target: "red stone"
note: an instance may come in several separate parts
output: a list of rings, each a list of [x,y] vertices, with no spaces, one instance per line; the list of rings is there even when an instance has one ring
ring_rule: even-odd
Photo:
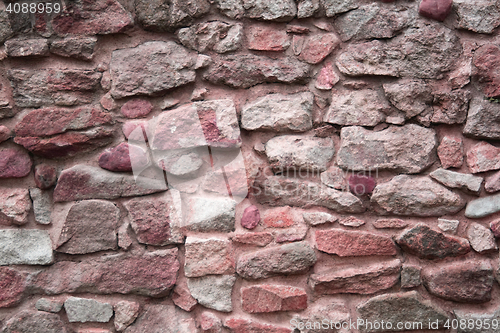
[[[331,63],[327,63],[321,70],[316,80],[316,81],[315,85],[317,89],[324,90],[331,90],[335,85],[335,84],[339,82],[340,78],[336,72],[334,71],[333,66]]]
[[[295,36],[294,39],[294,48],[299,55],[298,58],[301,60],[311,64],[316,64],[320,62],[324,59],[340,44],[340,40],[335,34],[331,33],[326,33],[309,37]]]
[[[372,193],[376,185],[376,181],[373,177],[356,175],[351,175],[348,180],[350,192],[354,194],[359,196]]]
[[[141,99],[132,99],[124,104],[121,108],[121,113],[126,117],[131,119],[136,118],[141,118],[147,116],[153,109],[153,105],[149,101]]]
[[[419,10],[420,15],[433,19],[440,21],[444,21],[449,14],[452,8],[453,0],[422,0],[420,5]]]
[[[500,69],[498,65],[500,61],[500,49],[497,45],[491,44],[486,44],[475,51],[473,62],[477,70],[476,75],[480,84],[481,84],[482,90],[486,97],[500,97]]]
[[[254,286],[241,288],[242,306],[243,310],[249,313],[264,313],[282,311],[293,311],[302,310],[307,308],[307,295],[304,289],[296,287],[281,285],[258,285]]]
[[[500,171],[498,172],[496,172],[492,175],[486,178],[485,185],[484,187],[487,193],[492,193],[496,192],[500,190]]]
[[[271,25],[258,24],[258,25],[249,26],[247,35],[248,45],[248,49],[252,50],[269,51],[283,51],[287,49],[290,45],[290,38],[285,30],[275,26]]]
[[[114,148],[108,149],[101,154],[99,158],[99,166],[104,169],[117,172],[129,172],[133,171],[132,162],[134,167],[141,170],[149,163],[148,155],[142,148],[126,143],[122,143]]]
[[[463,145],[461,137],[449,136],[444,136],[437,150],[438,156],[441,162],[442,167],[445,169],[452,167],[459,168],[463,165],[464,155]]]
[[[245,228],[250,230],[256,228],[260,221],[260,215],[258,207],[254,205],[248,207],[244,210],[243,215],[241,221],[241,226]]]
[[[473,173],[486,172],[484,171],[496,170],[500,169],[500,149],[484,141],[483,141],[470,148],[467,154],[467,165],[469,166],[469,170]]]
[[[236,318],[231,318],[225,321],[224,326],[230,328],[232,333],[292,333],[291,329],[286,327],[281,327],[268,324],[265,324],[246,319]]]
[[[44,164],[40,164],[35,167],[34,175],[35,183],[37,187],[43,190],[48,189],[55,185],[57,180],[57,172],[55,167],[50,165]]]
[[[8,267],[0,267],[0,308],[10,307],[17,305],[21,301],[23,293],[25,289],[26,284],[25,279],[21,273]]]
[[[193,310],[198,303],[191,295],[187,286],[181,285],[177,285],[174,289],[172,295],[172,299],[173,303],[185,311],[189,312]]]
[[[32,161],[29,155],[25,151],[18,149],[11,148],[8,148],[0,150],[0,178],[21,178],[26,176],[30,173],[32,165]]]
[[[498,219],[491,222],[490,223],[490,229],[491,229],[493,233],[496,238],[500,238],[500,219]]]
[[[222,324],[220,319],[214,314],[210,312],[203,312],[200,316],[200,327],[203,333],[221,333],[222,331]]]
[[[6,126],[0,125],[0,143],[5,141],[12,137],[11,131]]]
[[[272,242],[273,238],[272,234],[268,232],[258,232],[254,233],[235,234],[231,237],[231,241],[240,243],[253,245],[258,246],[265,246]]]
[[[291,210],[291,207],[285,206],[286,207],[281,207],[268,210],[265,214],[264,218],[264,222],[267,227],[281,228],[285,228],[290,226],[294,224],[294,217]]]
[[[316,230],[316,241],[318,250],[331,254],[336,254],[341,257],[352,256],[388,255],[397,255],[396,246],[390,237],[367,232],[357,231],[350,231],[339,229],[332,229],[328,230]]]

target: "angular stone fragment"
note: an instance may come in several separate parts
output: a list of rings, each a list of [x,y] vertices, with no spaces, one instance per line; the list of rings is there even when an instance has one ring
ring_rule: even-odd
[[[68,322],[79,322],[83,323],[88,322],[100,322],[105,323],[109,321],[113,315],[113,307],[108,303],[103,303],[92,299],[88,299],[73,297],[69,297],[64,303],[64,307],[68,317]]]
[[[136,322],[127,328],[124,332],[129,333],[159,332],[166,333],[189,333],[198,332],[195,322],[191,315],[183,311],[178,309],[171,303],[161,304],[149,305],[137,320]]]
[[[30,196],[33,203],[33,209],[35,217],[35,221],[40,224],[47,225],[51,223],[52,198],[52,197],[49,191],[43,191],[37,188],[29,189]]]
[[[219,318],[219,317],[212,313],[207,311],[204,312],[200,314],[200,327],[203,333],[221,333],[222,331],[222,322]]]
[[[261,20],[270,21],[284,22],[292,20],[296,15],[297,10],[296,6],[295,1],[291,0],[278,0],[270,2],[265,2],[257,0],[242,0],[243,6],[245,9],[245,17]]]
[[[217,275],[221,275],[234,273],[234,261],[232,253],[231,243],[228,239],[220,238],[210,238],[206,239],[193,237],[187,237],[185,244],[185,260],[184,269],[186,277],[200,277],[212,274]]]
[[[320,4],[319,0],[301,0],[298,2],[297,9],[297,18],[307,18],[315,15],[320,9]]]
[[[305,222],[312,226],[320,225],[322,224],[329,223],[333,223],[337,221],[338,219],[339,218],[328,213],[322,212],[304,212],[303,214],[303,218]]]
[[[33,292],[53,295],[65,293],[80,293],[111,294],[115,293],[124,294],[136,294],[151,297],[165,297],[170,293],[170,289],[175,285],[180,265],[177,257],[178,248],[159,250],[139,255],[122,254],[84,259],[78,262],[60,261],[44,270],[32,273],[27,283]]]
[[[414,227],[403,232],[396,240],[403,250],[412,254],[416,255],[420,258],[429,259],[442,259],[448,257],[453,257],[463,255],[471,251],[470,244],[466,239],[459,237],[448,235],[434,230],[421,222]]]
[[[187,204],[190,210],[189,210],[186,222],[186,226],[189,230],[203,232],[213,231],[224,232],[229,232],[234,230],[235,218],[235,211],[236,203],[234,200],[227,198],[215,198],[193,197],[188,199]]]
[[[4,225],[8,226],[13,224],[16,225],[23,225],[28,223],[28,216],[32,206],[29,195],[28,190],[24,189],[8,188],[0,188],[0,225]]]
[[[278,94],[271,94],[258,99],[244,106],[241,112],[241,127],[248,130],[270,130],[279,132],[288,131],[302,132],[312,129],[312,112],[314,97],[312,93],[308,92],[288,95]]]
[[[4,333],[30,333],[34,332],[41,333],[66,333],[68,331],[59,315],[45,312],[35,311],[23,310],[6,321],[1,332]]]
[[[243,36],[243,28],[241,24],[231,24],[221,21],[212,21],[196,24],[187,28],[183,28],[178,31],[177,35],[180,41],[184,46],[202,53],[213,50],[218,53],[223,53],[235,51],[241,47],[241,43]]]
[[[467,164],[469,168],[472,173],[476,173],[500,169],[500,149],[484,141],[482,141],[471,147],[467,153]]]
[[[64,57],[68,57],[86,61],[91,61],[93,58],[95,46],[97,42],[97,38],[92,36],[93,37],[69,37],[59,40],[52,41],[50,45],[50,53],[52,53]]]
[[[412,288],[420,286],[422,282],[421,279],[421,268],[417,266],[409,265],[403,265],[401,272],[401,287],[404,288]]]
[[[479,218],[487,216],[495,213],[500,211],[500,194],[490,196],[477,199],[469,202],[466,207],[465,216],[469,218]]]
[[[371,194],[376,186],[376,182],[375,178],[369,176],[357,175],[351,175],[348,179],[349,188],[350,192],[358,196],[367,195]]]
[[[99,156],[99,167],[115,172],[129,172],[133,171],[133,166],[136,168],[145,168],[149,163],[149,157],[145,151],[140,147],[126,143],[122,143],[117,146],[106,150]]]
[[[320,34],[306,37],[307,36],[294,36],[293,42],[293,46],[294,52],[298,57],[301,60],[310,64],[315,64],[319,63],[325,59],[340,43],[339,39],[336,34],[330,33],[324,33]]]
[[[391,109],[387,101],[375,91],[370,89],[362,89],[364,90],[344,91],[334,91],[332,97],[332,102],[327,113],[324,116],[323,121],[334,124],[346,126],[354,125],[365,126],[374,126],[385,120],[386,116]]]
[[[275,137],[270,140],[266,143],[266,154],[269,162],[275,173],[292,173],[312,171],[313,172],[322,172],[326,170],[329,162],[333,157],[335,150],[333,142],[330,138],[312,138],[288,135]]]
[[[467,121],[463,130],[464,134],[475,138],[490,139],[500,139],[500,131],[499,127],[500,123],[500,104],[490,102],[480,97],[472,98],[468,112]],[[498,81],[500,84],[500,76]]]
[[[224,322],[224,326],[230,329],[234,333],[248,333],[255,332],[278,333],[292,333],[291,329],[285,327],[277,326],[269,324],[262,323],[247,319],[239,318],[229,318]]]
[[[396,255],[397,252],[396,247],[392,239],[386,236],[368,232],[360,231],[351,231],[340,229],[331,229],[327,230],[317,230],[315,234],[317,250],[331,254],[335,254],[341,257],[357,256]]]
[[[491,193],[492,193],[496,192],[500,190],[500,172],[496,172],[491,176],[486,178],[485,187],[486,192]]]
[[[213,62],[209,67],[203,78],[208,81],[215,84],[223,84],[235,88],[248,88],[261,83],[304,83],[309,76],[310,66],[293,58],[287,58],[275,60],[264,56],[251,55],[226,56],[214,58]]]
[[[382,131],[378,132],[370,131],[358,126],[346,127],[342,128],[341,133],[341,145],[337,155],[337,162],[340,168],[357,171],[376,169],[384,169],[397,171],[407,173],[419,173],[433,163],[436,158],[436,136],[435,131],[412,124],[401,127],[392,126]]]
[[[129,326],[133,323],[139,314],[140,308],[140,304],[135,302],[124,301],[120,301],[114,305],[114,316],[115,314],[114,323],[115,329],[120,332],[125,330]]]
[[[323,90],[330,90],[339,82],[340,78],[338,74],[335,71],[332,64],[330,63],[326,63],[324,67],[321,70],[319,74],[316,79],[315,85],[316,89]]]
[[[60,175],[53,197],[55,202],[72,201],[90,199],[114,199],[122,197],[140,196],[165,191],[165,187],[152,180],[139,178],[137,183],[133,176],[118,174],[98,168],[85,165],[76,165],[76,166],[63,170]]]
[[[344,218],[339,220],[339,224],[345,226],[355,228],[359,227],[365,224],[366,222],[353,216],[349,216],[351,217]]]
[[[441,162],[442,168],[447,169],[451,167],[458,168],[462,166],[464,159],[464,152],[462,138],[453,136],[445,136],[441,141],[440,145],[437,149],[437,153],[439,158]]]
[[[307,295],[304,289],[285,285],[255,285],[257,286],[245,287],[241,289],[242,306],[243,310],[249,313],[263,313],[283,311],[295,311],[307,308]]]
[[[429,301],[422,299],[416,291],[410,291],[376,296],[357,306],[357,311],[359,314],[358,320],[371,323],[378,322],[403,323],[407,322],[416,323],[421,323],[423,329],[431,329],[430,324],[438,322],[438,328],[443,329],[446,321],[451,318],[444,311],[434,305]],[[400,332],[395,323],[388,331],[386,327],[377,329],[372,326],[365,326],[361,327],[361,332]]]
[[[321,273],[312,274],[309,279],[309,284],[316,294],[322,295],[341,294],[345,293],[350,294],[372,294],[382,290],[389,289],[399,281],[401,268],[401,264],[400,260],[393,260],[393,261],[361,267],[342,269],[337,269]]]
[[[324,172],[322,172],[320,176],[322,184],[335,189],[340,190],[347,190],[347,183],[345,178],[347,173],[343,170],[334,165],[330,165],[330,167]]]
[[[21,178],[26,176],[30,173],[32,165],[32,161],[30,156],[23,150],[15,148],[5,148],[0,150],[0,178]]]
[[[132,99],[124,104],[121,108],[121,113],[126,117],[130,119],[144,117],[148,115],[153,109],[153,105],[148,100],[142,99]]]
[[[373,222],[372,221],[373,226],[377,229],[401,229],[405,228],[408,224],[409,223],[405,221],[400,219],[379,219]]]
[[[25,40],[15,39],[10,39],[4,43],[8,57],[32,57],[49,56],[49,44],[47,39],[38,39],[29,39]]]
[[[433,181],[428,177],[414,177],[403,175],[393,177],[391,181],[377,185],[371,197],[371,201],[374,205],[377,212],[384,215],[392,214],[406,216],[416,215],[417,216],[440,216],[448,214],[453,214],[461,210],[465,205],[465,201],[458,195]]]
[[[438,169],[429,174],[430,177],[442,184],[450,188],[456,188],[473,193],[479,195],[483,178],[481,177],[474,176],[470,174],[464,174],[447,170],[442,169]]]
[[[408,119],[428,111],[433,101],[432,94],[432,90],[424,80],[412,79],[402,79],[393,83],[382,84],[386,95],[389,100],[395,107],[404,112]]]
[[[247,253],[240,256],[237,261],[236,268],[237,273],[244,278],[249,279],[257,279],[266,278],[282,274],[299,274],[304,272],[316,262],[316,256],[314,250],[305,242],[296,242],[258,251]]]
[[[55,249],[59,252],[71,254],[80,254],[91,253],[106,250],[116,250],[118,246],[117,241],[117,230],[119,226],[120,218],[120,211],[113,203],[101,200],[88,200],[81,201],[72,206],[68,213]]]
[[[500,26],[500,11],[499,4],[493,0],[480,0],[473,3],[466,0],[454,0],[453,5],[458,17],[457,27],[469,30],[479,33],[491,34],[496,27]]]
[[[112,83],[111,94],[114,98],[120,98],[137,95],[153,95],[194,81],[196,76],[194,69],[196,61],[196,56],[183,47],[173,42],[152,41],[140,45],[135,48],[131,48],[119,50],[113,52],[110,64],[110,70]]]
[[[27,229],[4,229],[0,231],[0,266],[7,265],[50,265],[53,261],[52,241],[47,231],[43,230]]]
[[[269,244],[274,239],[273,235],[269,232],[252,232],[254,233],[236,234],[232,235],[231,237],[231,241],[240,243],[253,245],[258,246],[265,246]]]
[[[473,63],[476,69],[475,74],[482,90],[486,97],[492,97],[492,98],[500,96],[500,90],[498,86],[500,81],[500,73],[496,65],[500,58],[500,48],[494,44],[486,44],[475,51],[473,61]],[[486,107],[486,110],[491,110],[485,112],[481,112],[484,108],[479,108],[476,106],[471,111],[479,115],[485,116],[488,115],[492,119],[496,121],[496,115],[495,111],[491,111],[497,109],[493,106]],[[485,127],[488,128],[489,126],[485,124],[482,124],[481,129]],[[469,127],[469,131],[473,131],[470,125]],[[491,128],[494,132],[495,127]],[[474,103],[477,104],[478,100]]]
[[[35,308],[39,311],[43,311],[48,312],[57,313],[62,310],[64,303],[59,301],[55,301],[47,298],[40,298],[35,304]]]
[[[444,21],[450,12],[452,8],[453,0],[423,0],[420,4],[419,8],[419,12],[422,16],[433,19],[439,21]]]
[[[86,103],[90,103],[94,92],[98,89],[102,74],[94,70],[72,69],[55,69],[29,70],[13,69],[8,72],[8,77],[11,83],[13,90],[13,97],[15,102],[18,107],[38,107],[46,105],[53,105],[68,106]]]
[[[351,193],[338,191],[314,182],[277,176],[272,176],[262,180],[258,180],[254,185],[256,190],[256,197],[259,203],[274,206],[282,206],[286,205],[307,208],[314,206],[320,206],[328,208],[340,213],[360,213],[365,211],[362,201]]]
[[[212,275],[196,278],[189,278],[187,284],[192,295],[198,302],[200,304],[208,308],[223,312],[231,312],[233,308],[231,299],[233,286],[236,280],[235,276],[231,275],[213,276]]]
[[[187,283],[178,283],[174,289],[171,297],[174,304],[185,311],[190,312],[193,310],[198,303],[196,299],[193,298],[187,286]]]
[[[422,276],[424,284],[428,291],[432,294],[439,297],[457,302],[472,303],[483,303],[491,300],[491,292],[494,281],[493,269],[490,263],[486,261],[469,261],[465,262],[444,264],[434,267],[427,267],[422,270]]]
[[[392,38],[400,31],[408,26],[409,14],[408,10],[404,10],[392,8],[383,7],[376,3],[362,6],[339,17],[335,22],[335,26],[343,42],[352,39],[352,40]]]
[[[290,45],[290,38],[285,30],[280,29],[274,26],[259,24],[261,25],[253,25],[249,27],[246,34],[248,42],[248,49],[252,50],[269,51],[283,51],[287,49]]]
[[[460,223],[460,221],[456,220],[449,220],[440,218],[439,220],[438,218],[438,227],[444,232],[451,234],[455,234],[457,230]]]
[[[0,308],[12,307],[18,304],[22,300],[23,294],[25,290],[26,284],[26,277],[21,273],[15,270],[8,267],[0,267],[0,286],[2,287],[0,291]]]
[[[326,12],[326,16],[328,17],[332,17],[338,14],[346,12],[352,9],[358,8],[357,2],[352,0],[320,0],[322,5]]]
[[[434,123],[457,124],[461,124],[465,121],[469,107],[469,103],[471,96],[470,91],[459,89],[451,91],[449,87],[445,87],[433,93],[433,114],[430,120]]]
[[[490,229],[485,227],[480,224],[476,223],[472,223],[469,227],[467,233],[468,238],[472,248],[477,252],[482,253],[490,252],[498,250],[495,240],[494,236]]]

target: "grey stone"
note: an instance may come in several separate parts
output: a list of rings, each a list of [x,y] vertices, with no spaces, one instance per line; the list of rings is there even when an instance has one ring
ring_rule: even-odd
[[[337,155],[337,163],[340,168],[356,171],[380,169],[391,170],[406,173],[418,173],[425,169],[435,162],[437,142],[435,131],[432,129],[425,128],[412,124],[400,127],[392,126],[382,131],[377,132],[368,130],[362,127],[355,126],[342,128],[341,133],[341,145]]]
[[[485,313],[484,310],[480,313],[471,313],[467,311],[463,310],[455,310],[454,313],[459,323],[464,321],[468,323],[472,321],[475,323],[471,329],[468,325],[464,325],[467,327],[458,327],[457,333],[497,333],[500,320],[500,309],[498,309],[492,313]],[[494,319],[498,325],[492,325]]]
[[[198,303],[208,308],[223,312],[231,312],[233,309],[231,297],[234,284],[236,280],[236,277],[231,275],[224,275],[222,276],[208,276],[196,278],[188,278],[187,283],[192,296],[198,301]]]
[[[457,232],[458,227],[460,223],[460,221],[456,220],[449,220],[440,218],[439,220],[438,218],[438,227],[443,231],[447,233],[454,234]]]
[[[49,56],[49,44],[47,39],[38,38],[36,39],[28,39],[24,40],[18,39],[12,39],[8,40],[4,43],[8,57],[34,57]]]
[[[475,176],[471,174],[464,174],[456,172],[443,169],[438,169],[430,173],[430,177],[434,179],[440,183],[450,188],[456,188],[470,192],[478,195],[481,189],[481,185],[483,181],[482,177]]]
[[[297,10],[296,5],[294,0],[278,0],[272,1],[250,0],[242,0],[245,11],[245,16],[249,18],[270,21],[275,21],[282,22],[291,21],[296,16]]]
[[[465,201],[458,195],[452,192],[443,186],[434,182],[428,177],[412,177],[404,175],[393,177],[391,181],[377,185],[371,197],[371,201],[375,206],[375,210],[379,213],[384,215],[391,214],[407,216],[440,216],[448,214],[453,214],[461,210],[465,205]]]
[[[306,271],[315,264],[317,259],[314,251],[310,245],[305,242],[296,242],[288,244],[247,253],[240,256],[237,261],[236,270],[239,275],[246,279],[259,279],[266,278],[282,274],[299,274]]]
[[[334,91],[329,109],[324,116],[323,121],[338,125],[348,126],[352,125],[367,126],[374,126],[384,121],[387,114],[391,112],[391,107],[384,97],[379,95],[376,91],[369,89],[346,91]]]
[[[319,0],[301,0],[298,2],[297,9],[297,16],[300,20],[300,18],[305,18],[310,17],[316,14],[320,9],[320,4]]]
[[[358,6],[355,1],[351,0],[321,0],[321,3],[326,12],[326,16],[328,17],[332,17],[338,14],[346,12],[353,9],[357,8]]]
[[[217,7],[221,13],[233,19],[238,19],[243,17],[245,13],[245,7],[244,9],[242,0],[214,0],[214,2]]]
[[[43,191],[37,188],[33,188],[29,190],[31,199],[33,202],[33,208],[36,222],[43,225],[47,225],[51,223],[51,219],[52,199],[51,193],[48,191]]]
[[[347,180],[346,182],[347,173],[343,170],[332,164],[326,171],[321,173],[320,178],[322,183],[327,186],[339,190],[347,190]]]
[[[149,305],[141,316],[137,319],[135,323],[127,328],[124,332],[129,333],[159,332],[164,333],[195,333],[199,332],[196,326],[195,321],[190,314],[174,306],[174,305],[170,303],[167,305]]]
[[[468,238],[472,248],[477,252],[482,253],[486,252],[490,252],[498,250],[493,232],[488,228],[485,227],[480,224],[476,223],[472,223],[469,227],[467,233]]]
[[[331,214],[323,212],[304,212],[303,214],[303,218],[305,222],[312,226],[320,225],[322,224],[329,223],[333,223],[339,219],[335,216]]]
[[[420,286],[422,282],[421,279],[421,268],[417,266],[411,265],[403,265],[401,272],[401,287],[404,288],[414,288]]]
[[[216,198],[192,197],[187,200],[187,207],[189,207],[188,216],[186,222],[186,226],[189,230],[203,232],[215,231],[222,232],[229,232],[234,231],[236,202],[234,200],[227,198]]]
[[[480,0],[472,2],[465,0],[454,0],[453,5],[458,17],[457,27],[480,33],[492,34],[496,27],[500,26],[500,10],[498,2],[493,0]]]
[[[194,70],[197,58],[196,55],[183,47],[173,42],[151,41],[153,42],[147,42],[136,47],[114,51],[110,63],[110,71],[112,83],[111,94],[114,98],[120,98],[137,95],[152,95],[193,82],[197,76]]]
[[[466,123],[463,132],[466,136],[470,136],[475,138],[492,139],[500,139],[500,104],[490,102],[480,97],[476,97],[471,100]]]
[[[381,321],[394,323],[391,329],[386,330],[386,327],[377,329],[364,326],[359,330],[362,332],[375,332],[402,331],[397,328],[395,323],[402,322],[421,322],[423,329],[430,329],[429,324],[437,322],[440,329],[444,328],[443,326],[449,317],[443,310],[434,305],[429,301],[422,299],[416,291],[389,294],[385,294],[374,297],[356,307],[359,314],[358,320],[361,319],[366,322],[374,323],[376,321],[380,323]]]
[[[35,306],[37,310],[46,312],[57,313],[61,310],[63,306],[63,302],[52,300],[45,298],[41,298],[36,302]]]
[[[231,24],[220,21],[210,21],[212,22],[200,23],[187,28],[180,29],[177,33],[179,40],[184,46],[202,53],[209,51],[214,51],[218,53],[224,53],[238,50],[241,46],[243,34],[243,26],[240,24]]]
[[[52,41],[50,45],[50,52],[57,55],[64,57],[69,57],[86,61],[91,61],[93,57],[95,47],[97,42],[97,38],[92,36],[93,37],[69,37],[59,40]]]
[[[288,95],[278,94],[270,94],[256,100],[244,106],[241,112],[241,127],[248,130],[269,130],[281,132],[288,131],[302,132],[312,129],[312,111],[314,100],[313,94],[309,92]]]
[[[465,216],[469,218],[481,218],[495,213],[500,211],[500,194],[495,195],[481,198],[468,202],[465,213]]]
[[[432,90],[424,80],[412,79],[401,79],[394,83],[390,83],[382,84],[386,95],[389,100],[395,107],[404,112],[407,119],[408,119],[430,110],[433,101]]]
[[[56,314],[38,311],[32,311],[24,310],[17,313],[6,321],[4,323],[1,333],[34,333],[32,332],[41,333],[67,333],[68,330],[58,314],[57,316]]]
[[[12,30],[8,14],[5,10],[0,13],[0,43],[2,43],[14,34],[13,30]]]
[[[47,231],[43,230],[30,230],[26,229],[14,230],[8,229],[10,230],[0,230],[0,265],[50,265],[53,261],[52,241]]]
[[[275,173],[292,173],[299,174],[299,178],[304,171],[321,172],[325,171],[335,152],[334,145],[332,139],[328,138],[305,137],[299,136],[287,135],[273,138],[266,143],[266,154],[269,162]]]
[[[70,297],[64,302],[64,306],[69,322],[78,322],[82,323],[91,322],[98,322],[105,323],[109,321],[113,315],[113,307],[109,303],[105,303],[99,302],[95,300],[74,297]]]
[[[302,333],[328,333],[332,332],[339,333],[350,333],[345,328],[330,330],[326,330],[323,328],[314,327],[311,323],[320,323],[324,320],[330,323],[347,323],[352,322],[350,314],[345,303],[340,301],[323,298],[317,300],[313,303],[309,305],[307,309],[296,314],[293,314],[291,323],[297,323],[297,332]]]
[[[461,124],[465,121],[469,107],[469,103],[471,96],[471,91],[460,89],[450,91],[449,88],[445,88],[441,91],[437,91],[433,93],[433,113],[430,119],[433,123],[456,124]]]

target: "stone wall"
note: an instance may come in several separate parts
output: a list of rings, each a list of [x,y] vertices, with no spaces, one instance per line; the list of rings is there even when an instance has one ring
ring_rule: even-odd
[[[422,331],[457,332],[498,332],[500,313],[497,237],[500,233],[500,91],[500,4],[494,0],[274,0],[78,0],[64,1],[62,13],[6,13],[16,2],[4,1],[0,17],[0,249],[0,333],[208,332],[270,333],[402,331],[421,321]],[[360,320],[366,324],[320,330],[309,326],[320,323],[356,323]]]

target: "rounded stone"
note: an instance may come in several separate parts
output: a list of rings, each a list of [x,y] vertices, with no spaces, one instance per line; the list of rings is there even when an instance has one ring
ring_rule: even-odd
[[[245,228],[250,230],[256,228],[260,221],[260,213],[258,208],[254,205],[251,206],[246,208],[244,211],[241,221],[241,226]]]
[[[121,113],[126,117],[131,119],[136,118],[141,118],[147,116],[153,109],[153,105],[149,101],[141,99],[132,99],[124,104],[121,108]]]

